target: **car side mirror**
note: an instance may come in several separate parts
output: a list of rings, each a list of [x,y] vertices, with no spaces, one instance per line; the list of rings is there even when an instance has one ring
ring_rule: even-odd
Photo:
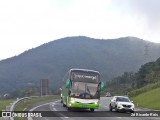
[[[133,103],[133,101],[130,102]]]
[[[67,78],[65,86],[66,88],[70,88],[70,80],[68,79]]]
[[[104,91],[104,84],[105,83],[101,82],[100,87],[100,91]]]

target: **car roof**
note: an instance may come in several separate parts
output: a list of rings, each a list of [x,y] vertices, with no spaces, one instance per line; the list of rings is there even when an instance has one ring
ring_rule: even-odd
[[[118,97],[129,98],[127,96],[115,96],[113,97]]]

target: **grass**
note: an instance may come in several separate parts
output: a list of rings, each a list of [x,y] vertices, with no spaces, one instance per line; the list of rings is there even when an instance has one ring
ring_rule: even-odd
[[[128,96],[131,97],[135,97],[143,93],[145,93],[154,89],[159,88],[160,88],[160,82],[156,82],[158,83],[149,84],[139,89],[129,92]]]
[[[17,104],[14,110],[15,111],[23,111],[25,107],[26,108],[28,106],[32,105],[32,104],[40,102],[49,100],[60,99],[60,96],[58,95],[54,95],[56,96],[41,97],[29,99],[24,100]],[[20,117],[16,117],[13,119],[18,120],[22,120],[24,119]]]
[[[1,100],[0,101],[0,111],[5,110],[6,110],[6,106],[11,104],[9,103],[13,103],[14,100],[13,99],[9,99],[5,100],[7,99],[3,99]]]
[[[147,92],[140,94],[138,96],[131,98],[134,102],[134,104],[140,107],[145,108],[157,110],[160,110],[160,88],[156,88],[156,89],[151,90]]]
[[[56,95],[55,96],[41,97],[36,98],[28,99],[22,101],[17,105],[16,106],[14,111],[23,111],[24,109],[25,108],[30,105],[36,103],[49,100],[56,99],[60,99],[60,96]]]

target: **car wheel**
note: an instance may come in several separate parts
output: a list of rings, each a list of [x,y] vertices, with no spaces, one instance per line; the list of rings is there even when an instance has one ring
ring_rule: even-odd
[[[118,112],[117,106],[115,106],[115,111]]]
[[[110,103],[109,107],[109,111],[112,111],[112,107]]]
[[[59,102],[63,103],[63,100],[61,96],[61,101]]]

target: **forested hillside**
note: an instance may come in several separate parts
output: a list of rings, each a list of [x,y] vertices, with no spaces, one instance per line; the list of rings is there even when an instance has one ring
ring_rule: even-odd
[[[121,75],[125,72],[135,72],[139,69],[141,65],[147,62],[156,60],[160,55],[160,44],[152,43],[145,41],[141,39],[132,37],[128,37],[116,39],[112,39],[106,40],[89,38],[87,37],[80,36],[76,37],[68,37],[52,41],[44,44],[38,47],[28,50],[17,56],[0,61],[0,93],[12,92],[17,90],[22,92],[30,87],[35,88],[33,89],[39,91],[40,81],[42,79],[49,79],[49,91],[53,91],[55,92],[59,90],[59,88],[62,84],[62,79],[65,74],[69,69],[74,68],[92,69],[100,72],[102,81],[106,82],[106,81],[110,80],[114,77]],[[149,45],[147,56],[145,56],[145,45]],[[147,81],[149,76],[144,80]],[[154,74],[151,71],[150,75]],[[142,78],[145,76],[139,76]]]
[[[107,85],[106,88],[107,90],[113,93],[125,94],[129,93],[130,96],[136,96],[144,92],[146,92],[153,89],[160,87],[160,58],[157,59],[157,60],[153,62],[149,62],[141,66],[141,68],[135,74],[131,72],[125,72],[122,76],[116,77],[110,81],[107,81],[106,84]],[[132,92],[129,92],[133,90],[136,90]],[[142,89],[139,89],[140,88]]]

